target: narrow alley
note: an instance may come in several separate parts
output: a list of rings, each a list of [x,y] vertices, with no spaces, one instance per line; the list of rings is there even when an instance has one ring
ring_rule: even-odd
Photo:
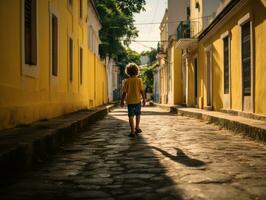
[[[64,145],[59,153],[55,154],[51,160],[36,166],[29,172],[15,182],[0,189],[1,200],[54,199],[58,200],[63,199],[106,199],[163,199],[167,200],[190,199],[211,199],[219,200],[223,199],[232,200],[266,199],[265,193],[266,189],[266,171],[265,167],[266,157],[266,147],[261,143],[247,139],[209,123],[196,119],[174,115],[155,107],[143,107],[141,126],[143,132],[136,138],[127,137],[129,130],[127,113],[126,109],[117,108],[103,119],[92,125],[89,130],[82,133],[70,144]]]

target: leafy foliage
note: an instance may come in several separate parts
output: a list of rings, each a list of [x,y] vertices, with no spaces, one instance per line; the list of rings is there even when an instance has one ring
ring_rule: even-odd
[[[131,40],[138,36],[138,32],[136,28],[133,23],[134,23],[133,14],[138,13],[142,10],[144,10],[143,6],[145,5],[145,0],[96,0],[96,5],[101,19],[102,27],[100,31],[100,37],[101,41],[100,48],[100,53],[101,57],[105,58],[106,56],[113,57],[117,57],[119,53],[120,55],[127,51],[123,45],[127,46],[130,44]]]
[[[154,68],[158,65],[156,61],[156,57],[157,51],[156,49],[151,49],[150,51],[146,51],[141,53],[141,55],[145,55],[149,56],[150,60],[150,61],[147,65],[142,67],[141,72],[141,76],[144,83],[146,92],[152,92],[153,88],[153,84],[154,80],[153,74]]]
[[[130,49],[125,49],[127,48],[122,47],[119,51],[115,59],[120,69],[120,76],[123,80],[125,77],[125,72],[124,74],[125,67],[127,64],[132,62],[137,64],[138,66],[140,63],[140,54],[137,52]]]
[[[157,51],[157,50],[153,48],[152,47],[150,51],[145,51],[141,52],[141,55],[146,56],[147,55],[148,56],[150,61],[149,64],[153,63],[156,59]]]

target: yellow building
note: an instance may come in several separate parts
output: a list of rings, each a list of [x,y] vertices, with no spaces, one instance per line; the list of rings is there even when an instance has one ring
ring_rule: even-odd
[[[164,16],[160,25],[160,38],[161,42],[157,56],[158,61],[159,65],[159,89],[160,103],[165,104],[167,103],[168,99],[168,81],[167,77],[168,77],[167,59],[168,35],[168,29],[167,22],[168,18],[167,13],[168,12],[166,8]]]
[[[93,1],[81,0],[45,0],[41,1],[35,0],[15,0],[13,1],[0,1],[0,25],[1,29],[0,34],[0,129],[12,127],[17,125],[30,123],[34,121],[51,118],[62,114],[100,105],[107,102],[107,88],[105,67],[100,61],[97,55],[89,49],[88,33],[91,29],[88,25],[88,4],[93,5]]]
[[[265,37],[266,27],[266,4],[265,0],[233,0],[229,1],[224,1],[224,4],[219,6],[219,11],[209,25],[202,30],[197,36],[186,41],[180,41],[176,46],[186,51],[188,76],[187,105],[214,110],[224,110],[232,112],[266,115],[266,77],[263,73],[266,65],[265,53],[266,43]],[[199,5],[201,8],[205,5]]]

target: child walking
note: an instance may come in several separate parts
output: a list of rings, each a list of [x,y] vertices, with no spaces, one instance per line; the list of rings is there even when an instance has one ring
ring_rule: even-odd
[[[129,63],[126,67],[125,72],[129,77],[124,83],[122,91],[123,91],[121,101],[121,108],[122,106],[123,108],[125,99],[128,107],[128,112],[129,122],[131,130],[130,134],[127,136],[132,137],[133,137],[137,135],[142,132],[142,131],[139,126],[140,125],[141,105],[141,95],[143,102],[143,106],[145,106],[145,99],[142,80],[141,79],[137,77],[139,73],[139,67],[134,63]],[[134,116],[136,116],[136,127],[134,127]]]

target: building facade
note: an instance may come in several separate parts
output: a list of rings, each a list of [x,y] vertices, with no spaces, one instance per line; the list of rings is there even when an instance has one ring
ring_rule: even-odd
[[[203,26],[202,30],[194,37],[178,40],[176,47],[183,49],[185,60],[187,73],[186,74],[187,80],[186,105],[205,109],[223,111],[246,115],[266,115],[266,107],[264,103],[266,99],[266,79],[263,73],[266,63],[265,57],[263,52],[266,47],[265,39],[266,23],[266,2],[263,0],[233,0],[219,2],[215,16],[207,26]],[[201,8],[205,6],[204,4],[198,4]]]
[[[119,68],[116,64],[114,60],[112,58],[110,59],[106,59],[105,64],[106,62],[106,69],[108,84],[108,101],[111,102],[119,99],[120,94],[119,91],[118,76],[119,78]]]
[[[101,105],[107,102],[107,85],[105,67],[100,61],[98,57],[96,44],[94,45],[95,51],[90,48],[91,42],[89,38],[90,32],[94,32],[99,30],[99,25],[89,23],[93,11],[96,16],[96,9],[89,9],[94,5],[94,1],[80,0],[75,1],[71,0],[46,0],[42,1],[32,0],[22,0],[20,1],[0,1],[0,24],[3,28],[0,32],[0,115],[0,129],[12,127],[17,125],[30,123],[38,120],[47,119],[71,112],[96,106]]]
[[[160,43],[158,49],[157,59],[159,64],[158,72],[159,80],[159,84],[158,82],[160,93],[159,102],[163,104],[166,104],[168,101],[168,83],[167,79],[168,75],[167,58],[168,37],[168,28],[167,24],[168,18],[168,11],[166,8],[165,13],[159,28],[160,28]]]
[[[167,54],[167,58],[168,78],[167,76],[168,84],[168,101],[167,103],[171,105],[181,103],[181,99],[182,93],[181,88],[182,90],[182,86],[178,84],[179,80],[181,80],[181,67],[180,58],[182,54],[181,50],[176,48],[177,33],[177,29],[180,24],[181,23],[189,19],[190,14],[189,10],[190,6],[190,2],[186,0],[168,0],[168,19],[167,23],[168,29],[168,39]]]

